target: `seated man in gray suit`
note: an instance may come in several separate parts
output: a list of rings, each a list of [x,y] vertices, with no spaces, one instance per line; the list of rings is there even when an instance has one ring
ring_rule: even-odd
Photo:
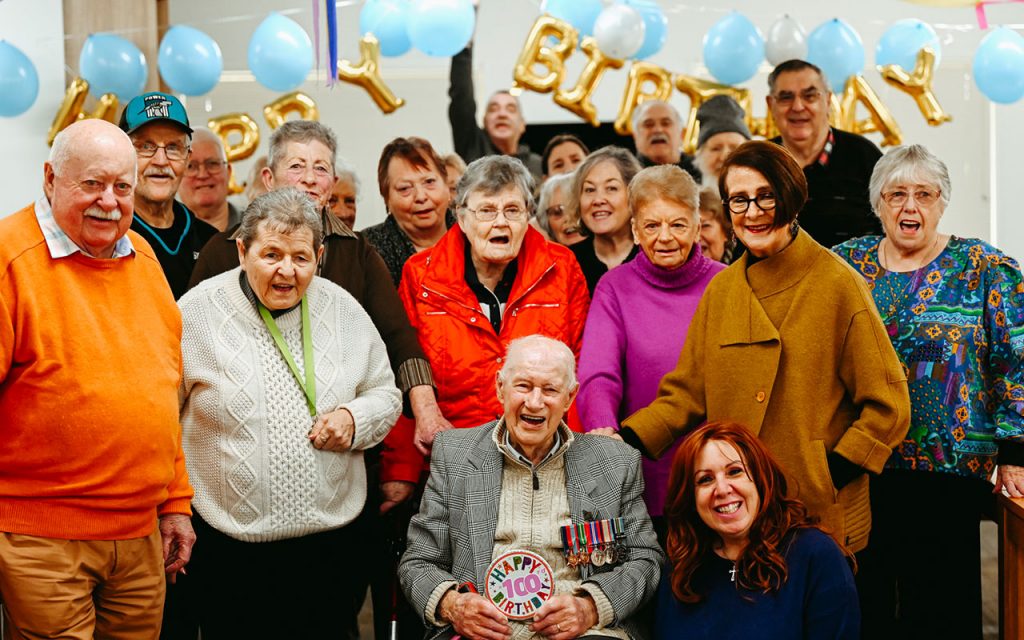
[[[433,450],[430,475],[419,512],[409,525],[408,546],[399,568],[399,579],[411,603],[435,633],[491,640],[538,638],[565,640],[587,636],[635,638],[639,635],[637,620],[631,617],[655,593],[663,557],[642,497],[644,487],[638,451],[610,438],[572,433],[562,420],[578,390],[573,353],[566,345],[538,334],[513,341],[495,383],[505,412],[501,419],[477,428],[438,433]]]

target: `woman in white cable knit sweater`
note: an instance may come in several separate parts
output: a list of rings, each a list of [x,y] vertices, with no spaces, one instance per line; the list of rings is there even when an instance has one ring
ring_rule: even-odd
[[[183,317],[181,415],[187,467],[195,492],[193,521],[199,538],[189,567],[185,597],[175,601],[198,618],[204,640],[226,637],[324,637],[337,634],[339,620],[348,620],[352,604],[346,562],[360,547],[346,527],[363,509],[367,491],[362,451],[381,442],[400,413],[400,398],[382,341],[368,315],[349,293],[314,274],[322,252],[320,216],[304,193],[290,188],[267,193],[250,204],[237,235],[241,267],[205,281],[179,301]],[[313,378],[307,375],[306,362],[312,362]]]

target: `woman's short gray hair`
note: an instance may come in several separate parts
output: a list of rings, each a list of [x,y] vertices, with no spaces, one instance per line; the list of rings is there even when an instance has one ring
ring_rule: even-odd
[[[508,156],[492,155],[480,158],[469,164],[456,187],[456,204],[461,214],[470,194],[480,192],[488,196],[498,194],[513,185],[520,191],[528,210],[532,211],[534,206],[533,191],[534,179],[520,160]]]
[[[314,203],[305,193],[292,186],[271,191],[258,197],[249,204],[244,213],[237,237],[241,239],[246,251],[258,237],[260,223],[266,222],[269,228],[286,234],[302,228],[308,229],[312,232],[314,252],[319,252],[323,239],[323,223]]]
[[[951,194],[951,184],[948,169],[944,162],[922,145],[914,144],[897,146],[887,152],[875,165],[869,184],[869,199],[874,212],[878,215],[882,197],[882,191],[888,186],[899,183],[910,184],[932,184],[938,186],[943,207],[948,205]]]
[[[338,157],[335,164],[335,174],[339,182],[351,182],[357,198],[361,189],[361,184],[354,166],[344,158]]]
[[[537,203],[536,220],[538,224],[550,238],[552,233],[548,217],[547,210],[550,202],[556,192],[561,191],[568,193],[573,177],[573,172],[552,176],[548,178],[541,186]]]

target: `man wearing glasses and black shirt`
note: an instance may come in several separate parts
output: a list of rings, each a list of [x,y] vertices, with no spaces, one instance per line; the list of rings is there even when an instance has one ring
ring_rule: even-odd
[[[803,168],[808,184],[808,200],[799,217],[800,225],[818,242],[828,248],[855,237],[882,233],[880,220],[873,213],[868,197],[868,184],[875,164],[882,154],[872,142],[859,135],[830,127],[828,122],[831,94],[821,68],[802,60],[789,60],[777,66],[769,76],[768,108],[781,135],[772,140],[788,150]]]
[[[237,225],[241,222],[241,212],[228,201],[229,187],[232,176],[232,168],[228,161],[221,138],[207,128],[195,127],[192,134],[191,151],[178,194],[180,201],[200,219],[221,231]]]
[[[184,106],[173,96],[158,92],[151,92],[133,98],[123,111],[119,125],[131,138],[138,156],[138,182],[135,194],[133,219],[131,229],[142,235],[153,248],[176,300],[187,291],[190,277],[200,250],[218,230],[198,218],[185,206],[174,199],[185,173],[190,153],[191,130]]]

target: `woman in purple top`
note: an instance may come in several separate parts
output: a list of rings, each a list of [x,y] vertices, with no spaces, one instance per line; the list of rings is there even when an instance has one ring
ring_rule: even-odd
[[[635,259],[611,270],[600,280],[594,294],[584,332],[579,368],[580,388],[577,405],[583,428],[588,431],[611,429],[617,431],[620,420],[653,402],[662,376],[675,368],[692,318],[706,286],[724,266],[703,255],[698,242],[699,232],[698,187],[688,173],[673,165],[661,165],[641,170],[629,184],[629,202],[633,237],[642,250]],[[642,460],[646,487],[644,497],[660,537],[664,543],[663,511],[672,455],[667,453],[657,461]]]

